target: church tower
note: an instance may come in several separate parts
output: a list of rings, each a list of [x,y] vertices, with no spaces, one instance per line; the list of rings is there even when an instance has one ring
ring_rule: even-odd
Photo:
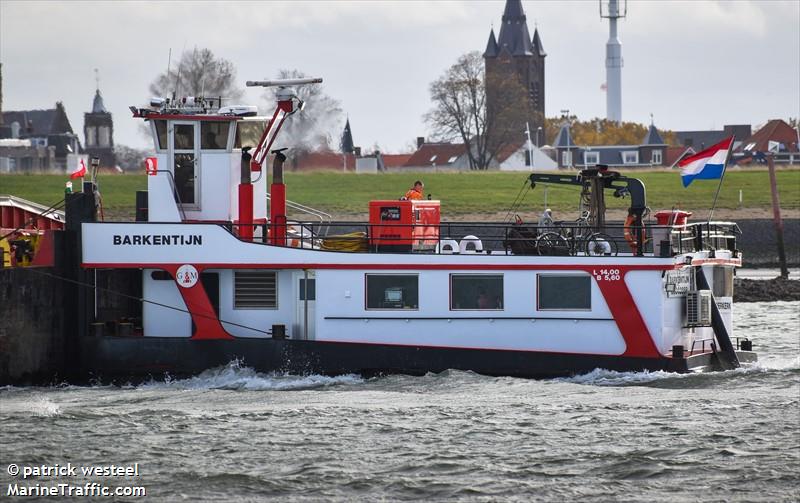
[[[113,124],[112,115],[105,108],[102,96],[99,89],[99,81],[93,101],[92,111],[84,114],[85,152],[91,157],[99,157],[101,167],[116,167],[116,160],[114,152],[113,131]]]
[[[528,115],[527,121],[532,132],[544,127],[545,107],[545,54],[537,27],[531,38],[521,0],[506,0],[499,37],[495,38],[494,29],[491,30],[486,49],[483,55],[485,61],[487,105],[487,114],[491,116],[497,109],[515,105],[502,101],[516,98],[492,88],[499,82],[515,77],[526,91]],[[511,132],[518,131],[518,140],[523,141],[526,125],[525,121],[507,129]],[[516,138],[507,139],[516,143]]]

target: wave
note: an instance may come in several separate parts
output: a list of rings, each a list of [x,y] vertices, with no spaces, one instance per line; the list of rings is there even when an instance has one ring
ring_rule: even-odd
[[[275,373],[266,374],[257,372],[252,368],[242,366],[239,361],[233,361],[226,365],[207,370],[196,376],[183,379],[174,379],[168,376],[162,381],[153,380],[139,385],[137,389],[157,390],[162,389],[192,390],[215,389],[227,390],[270,391],[313,389],[345,384],[357,384],[364,381],[362,377],[352,374],[333,377],[318,375],[309,375],[305,376]]]
[[[61,407],[56,403],[44,396],[39,395],[35,395],[31,397],[20,396],[3,402],[2,411],[3,415],[11,415],[18,414],[42,417],[52,417],[60,415],[62,411]]]
[[[602,386],[644,385],[662,381],[684,379],[715,379],[750,374],[757,374],[800,370],[800,356],[792,357],[767,357],[762,361],[751,363],[747,363],[736,369],[726,371],[681,373],[662,371],[623,372],[598,368],[588,373],[569,377],[552,379],[549,381],[578,384]]]

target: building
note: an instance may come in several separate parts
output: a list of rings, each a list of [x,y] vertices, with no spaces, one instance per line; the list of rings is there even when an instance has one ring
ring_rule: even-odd
[[[78,135],[74,133],[62,103],[57,101],[55,109],[40,110],[2,111],[3,135],[4,139],[17,140],[27,140],[23,142],[6,142],[0,155],[0,169],[13,172],[52,171],[65,172],[68,168],[68,160],[74,162],[81,148]]]
[[[84,114],[84,127],[85,153],[90,157],[96,157],[100,159],[100,167],[111,168],[116,167],[116,159],[114,151],[113,130],[113,122],[112,115],[106,109],[99,88],[97,88],[93,101],[92,111]]]
[[[775,119],[770,121],[756,132],[742,141],[738,148],[734,149],[736,162],[746,162],[750,159],[762,164],[766,162],[765,156],[767,152],[773,152],[775,163],[786,163],[793,164],[800,163],[800,132],[781,119]]]
[[[725,125],[722,130],[676,131],[675,136],[678,145],[686,147],[691,147],[698,152],[706,148],[710,147],[731,136],[735,136],[734,148],[738,147],[742,141],[752,135],[752,130],[750,125]]]
[[[497,169],[501,171],[550,171],[559,169],[557,163],[548,155],[539,148],[531,144],[527,141],[515,144],[510,144],[500,150],[490,165],[490,169]]]
[[[469,162],[466,145],[462,143],[431,143],[425,142],[423,138],[418,138],[418,147],[401,169],[404,171],[410,171],[433,172],[439,170],[469,170]]]
[[[526,129],[526,121],[532,131],[544,126],[545,108],[545,53],[537,28],[532,38],[529,33],[526,17],[520,0],[506,0],[499,37],[495,38],[494,30],[490,30],[490,35],[484,54],[487,103],[487,113],[490,117],[495,111],[514,104],[505,103],[500,100],[515,99],[493,88],[506,79],[517,78],[527,92],[527,103],[518,104],[530,111],[527,120],[508,128],[509,131],[519,131],[520,137]],[[513,143],[517,143],[518,137],[508,139]]]
[[[554,143],[557,153],[558,168],[567,168],[584,169],[600,164],[606,165],[612,168],[640,168],[661,167],[668,165],[666,157],[668,147],[655,126],[651,124],[640,145],[577,146],[572,140],[568,121],[565,121],[560,128],[559,133]]]

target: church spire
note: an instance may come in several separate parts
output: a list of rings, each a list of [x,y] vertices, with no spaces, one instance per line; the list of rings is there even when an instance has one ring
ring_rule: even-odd
[[[502,18],[502,25],[497,43],[500,50],[507,49],[513,56],[526,56],[534,54],[531,38],[528,30],[526,18],[522,5],[521,0],[507,0]]]
[[[533,36],[532,45],[537,54],[541,57],[545,57],[547,54],[543,48],[541,40],[539,35],[538,28],[535,28],[534,34]]]
[[[97,68],[94,69],[96,84],[96,93],[94,97],[92,109],[92,113],[107,113],[104,104],[99,88],[99,72]]]
[[[493,29],[490,32],[489,38],[484,55],[483,53],[484,58],[489,57],[496,57],[498,54],[498,47],[497,43]]]

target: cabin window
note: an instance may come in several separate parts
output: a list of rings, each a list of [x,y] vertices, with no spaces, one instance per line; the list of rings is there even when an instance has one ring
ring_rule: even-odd
[[[201,123],[201,149],[210,150],[227,149],[228,137],[230,126],[228,122],[212,122],[206,121]]]
[[[278,307],[277,302],[277,273],[274,271],[252,270],[234,271],[234,309],[275,309]]]
[[[543,275],[538,275],[538,310],[591,310],[591,278],[586,275]]]
[[[597,165],[599,162],[599,152],[585,152],[584,155],[584,161],[585,165],[590,166]]]
[[[400,275],[366,274],[366,309],[389,310],[417,310],[419,306],[418,275]]]
[[[622,156],[623,164],[638,164],[639,158],[638,151],[623,151]]]
[[[168,146],[167,126],[165,120],[155,120],[154,122],[158,144],[158,149],[163,150],[167,150]]]
[[[451,274],[450,279],[450,310],[503,310],[503,275],[477,275]]]
[[[174,124],[174,150],[194,150],[194,127],[190,124]]]
[[[307,290],[308,296],[308,301],[315,301],[315,279],[309,277],[308,282]],[[303,277],[299,281],[299,297],[298,297],[300,301],[305,301],[306,285],[306,281]]]
[[[151,277],[153,280],[160,281],[173,280],[173,278],[170,273],[164,270],[157,270],[152,272],[151,273]]]
[[[266,127],[268,121],[260,120],[245,120],[239,121],[236,126],[235,141],[234,148],[242,148],[242,146],[254,148],[258,145],[262,134]]]

